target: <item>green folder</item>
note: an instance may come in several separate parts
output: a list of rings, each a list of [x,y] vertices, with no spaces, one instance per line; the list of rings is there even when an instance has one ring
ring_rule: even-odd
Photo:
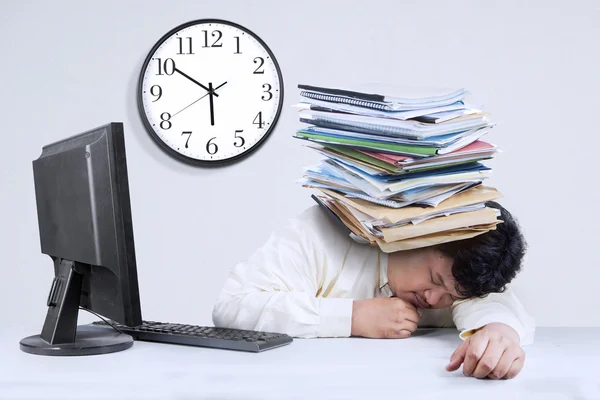
[[[327,149],[340,153],[351,159],[356,159],[381,168],[391,172],[392,173],[397,173],[402,172],[401,169],[394,165],[378,159],[358,151],[349,147],[345,146],[330,144],[323,143],[322,145]]]
[[[352,159],[357,159],[362,161],[379,167],[398,175],[413,172],[420,172],[454,166],[486,160],[492,158],[488,156],[464,161],[459,160],[451,161],[441,164],[433,166],[426,165],[421,167],[417,167],[407,170],[400,168],[399,167],[363,153],[346,146],[331,144],[327,144],[323,143],[322,146],[333,151],[340,153]]]
[[[336,144],[346,145],[363,148],[366,148],[377,151],[383,150],[405,155],[432,156],[437,154],[438,148],[434,147],[415,146],[370,140],[358,139],[350,139],[310,133],[298,131],[295,136],[308,139],[315,141]]]

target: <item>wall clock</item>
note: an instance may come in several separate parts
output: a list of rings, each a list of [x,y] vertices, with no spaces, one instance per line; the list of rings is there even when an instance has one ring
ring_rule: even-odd
[[[256,150],[268,137],[275,127],[283,105],[284,91],[282,74],[275,56],[263,40],[248,29],[232,22],[214,19],[200,19],[177,26],[158,40],[145,59],[138,82],[138,108],[144,124],[151,137],[169,154],[181,160],[198,165],[222,164],[238,160]]]

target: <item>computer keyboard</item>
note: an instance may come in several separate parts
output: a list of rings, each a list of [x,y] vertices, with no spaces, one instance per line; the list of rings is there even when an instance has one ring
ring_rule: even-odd
[[[143,321],[142,325],[135,327],[131,327],[111,321],[114,326],[124,333],[132,336],[134,340],[185,345],[252,352],[259,352],[289,344],[294,340],[286,334],[233,329],[190,325],[149,321]],[[113,328],[104,321],[94,321],[92,325]]]

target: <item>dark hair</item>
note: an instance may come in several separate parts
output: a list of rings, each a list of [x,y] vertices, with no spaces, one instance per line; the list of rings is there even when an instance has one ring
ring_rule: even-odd
[[[441,253],[453,259],[452,273],[455,278],[459,295],[469,298],[476,297],[482,297],[493,292],[499,293],[504,292],[508,283],[512,281],[521,268],[521,263],[527,248],[527,244],[520,230],[518,222],[506,209],[496,202],[487,202],[486,206],[500,210],[501,214],[499,218],[503,222],[497,225],[495,229],[469,239],[445,243],[435,246]]]

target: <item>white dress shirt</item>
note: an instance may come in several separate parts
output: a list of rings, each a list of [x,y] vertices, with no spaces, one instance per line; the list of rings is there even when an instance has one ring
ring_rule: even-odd
[[[316,204],[291,219],[282,227],[271,234],[266,243],[246,260],[238,263],[230,272],[214,306],[212,318],[214,326],[285,333],[297,338],[331,337],[347,337],[351,335],[351,328],[353,301],[378,297],[390,297],[392,294],[387,283],[387,265],[388,255],[377,247],[357,243]],[[532,343],[535,329],[533,319],[525,310],[510,288],[506,292],[491,294],[483,298],[456,301],[451,307],[444,309],[420,309],[421,317],[418,327],[456,327],[463,339],[490,322],[503,322],[514,328],[520,336],[521,345]]]

